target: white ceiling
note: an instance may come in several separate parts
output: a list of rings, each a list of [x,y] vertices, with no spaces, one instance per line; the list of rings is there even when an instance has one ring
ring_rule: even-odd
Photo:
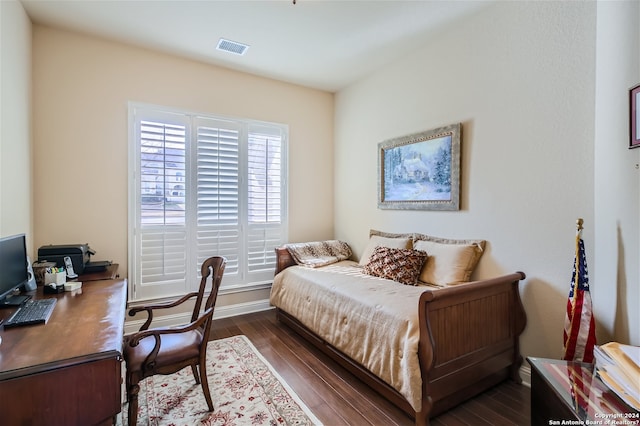
[[[20,0],[34,23],[69,29],[259,75],[332,92],[338,91],[361,77],[423,45],[431,35],[460,19],[490,5],[493,0],[451,1],[415,0],[411,1],[353,0],[300,0],[294,5],[291,0],[198,0],[137,0],[125,1],[103,0]],[[220,37],[251,45],[243,57],[215,50]]]

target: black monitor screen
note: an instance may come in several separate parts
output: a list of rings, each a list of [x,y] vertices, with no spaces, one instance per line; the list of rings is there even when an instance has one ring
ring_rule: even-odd
[[[27,263],[26,240],[24,234],[0,238],[0,301],[24,284],[28,281]]]

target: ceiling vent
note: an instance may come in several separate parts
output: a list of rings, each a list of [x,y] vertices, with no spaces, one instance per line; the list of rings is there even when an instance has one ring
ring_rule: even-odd
[[[229,40],[221,38],[218,43],[217,50],[229,52],[238,55],[244,55],[249,46],[244,44]]]

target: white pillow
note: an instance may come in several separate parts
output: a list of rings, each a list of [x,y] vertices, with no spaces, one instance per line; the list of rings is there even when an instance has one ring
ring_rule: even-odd
[[[412,237],[395,238],[385,237],[378,235],[371,235],[368,243],[360,258],[359,265],[364,266],[369,262],[369,259],[372,254],[377,246],[381,246],[386,247],[400,249],[412,249]]]
[[[414,249],[424,251],[429,255],[423,267],[419,279],[423,282],[438,285],[446,285],[457,284],[469,281],[472,274],[478,262],[484,251],[485,241],[481,240],[474,241],[470,240],[442,240],[438,241],[418,239],[414,241]]]

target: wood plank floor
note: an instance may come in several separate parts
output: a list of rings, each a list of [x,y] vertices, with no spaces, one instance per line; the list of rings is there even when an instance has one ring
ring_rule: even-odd
[[[309,344],[288,327],[278,322],[274,310],[214,320],[211,339],[218,339],[242,334],[248,337],[256,347],[322,422],[327,426],[366,425],[413,426],[413,420],[361,382],[342,367]],[[530,425],[530,388],[508,381],[431,420],[432,426]]]

